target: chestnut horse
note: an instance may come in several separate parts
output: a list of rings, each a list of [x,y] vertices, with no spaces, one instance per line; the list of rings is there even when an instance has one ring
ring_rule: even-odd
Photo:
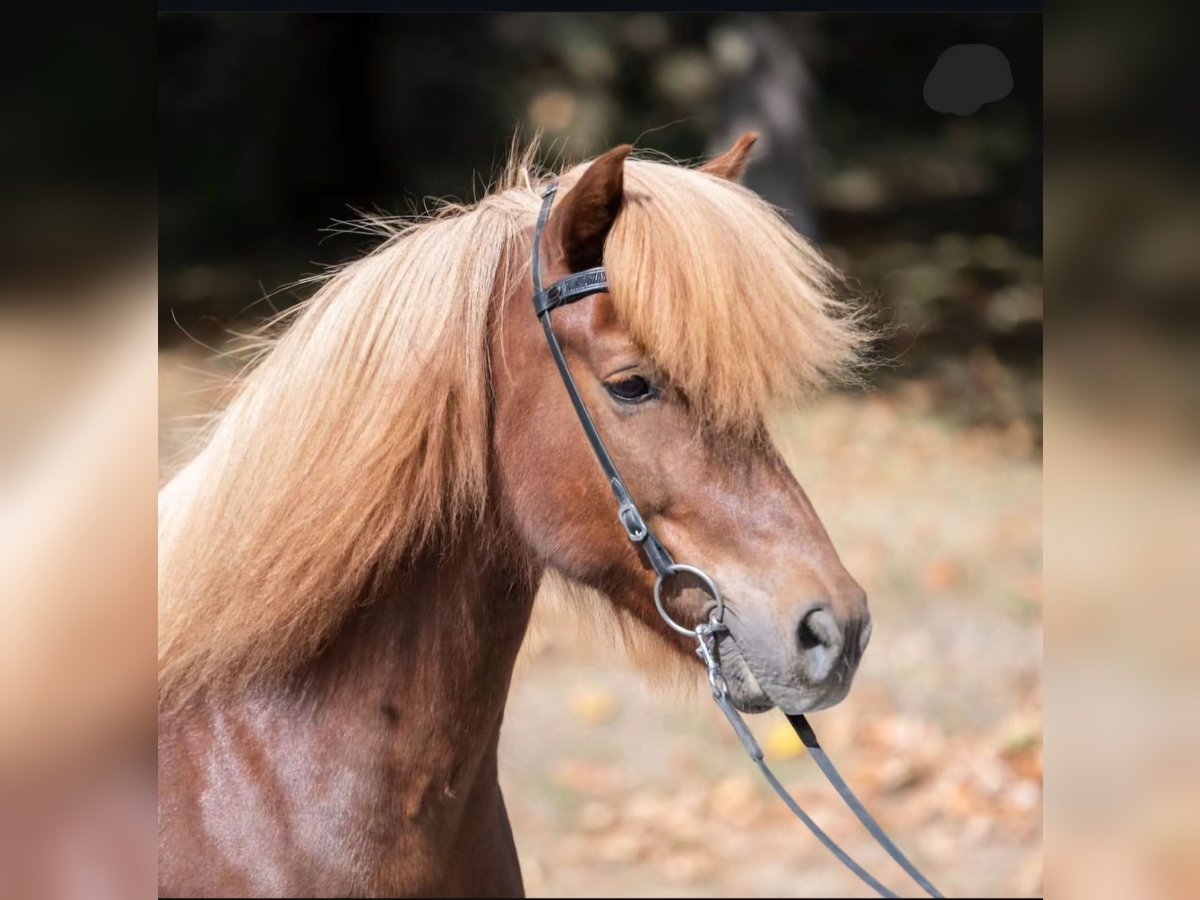
[[[551,571],[602,593],[619,621],[651,632],[665,652],[693,662],[692,644],[667,629],[651,601],[654,574],[615,520],[612,495],[577,421],[531,305],[530,249],[543,183],[526,153],[511,163],[501,185],[474,206],[451,205],[420,221],[393,222],[382,246],[331,274],[249,373],[196,456],[162,491],[160,505],[160,890],[167,895],[519,895],[523,884],[497,775],[497,745],[511,675],[540,583]],[[722,588],[728,629],[717,647],[735,705],[744,711],[804,712],[838,703],[846,694],[871,628],[864,592],[843,567],[818,517],[767,435],[771,412],[849,370],[867,337],[855,311],[837,296],[834,270],[770,205],[738,183],[755,136],[698,169],[631,156],[627,145],[559,174],[559,197],[541,245],[546,282],[604,263],[611,288],[558,311],[554,325],[576,383],[645,518],[676,558],[703,566]],[[708,595],[681,588],[666,599],[675,619],[703,622]]]

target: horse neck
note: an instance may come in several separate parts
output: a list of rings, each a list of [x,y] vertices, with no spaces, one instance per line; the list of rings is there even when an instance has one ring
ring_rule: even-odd
[[[515,660],[529,621],[539,573],[518,551],[497,540],[494,529],[480,527],[458,535],[449,548],[443,545],[428,549],[353,617],[327,650],[298,679],[301,696],[335,712],[341,729],[361,728],[373,733],[396,733],[402,753],[417,751],[415,735],[429,744],[452,749],[495,744]]]
[[[518,554],[508,553],[482,533],[468,533],[445,551],[429,550],[368,605],[364,605],[318,659],[286,681],[261,685],[235,706],[213,705],[192,725],[199,769],[172,764],[173,739],[166,742],[171,783],[193,789],[206,817],[238,824],[213,831],[229,859],[248,851],[273,891],[275,878],[328,895],[413,896],[440,894],[471,895],[476,884],[495,884],[501,873],[510,893],[520,890],[519,872],[497,777],[497,741],[513,667],[529,619],[538,575]],[[273,858],[257,859],[252,853],[278,835],[297,841]],[[229,895],[254,896],[261,882],[244,882],[238,874],[228,883]],[[189,827],[173,819],[175,830]]]

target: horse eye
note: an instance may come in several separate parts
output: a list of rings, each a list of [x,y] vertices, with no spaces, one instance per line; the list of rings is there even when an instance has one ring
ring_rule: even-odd
[[[613,382],[606,383],[606,388],[614,398],[624,402],[640,402],[656,396],[656,391],[649,381],[642,376],[632,375]]]

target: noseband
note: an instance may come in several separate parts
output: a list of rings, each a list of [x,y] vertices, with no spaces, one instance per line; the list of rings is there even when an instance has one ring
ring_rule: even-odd
[[[698,640],[697,654],[705,664],[714,698],[745,748],[774,791],[829,851],[882,897],[896,896],[841,849],[798,805],[767,766],[761,748],[730,699],[728,687],[719,662],[717,634],[729,631],[723,622],[724,601],[718,586],[708,574],[696,567],[676,563],[645,520],[629,492],[584,403],[552,327],[551,310],[609,290],[605,268],[601,266],[574,273],[544,289],[541,271],[541,242],[558,186],[556,181],[546,188],[535,228],[532,251],[533,303],[551,352],[585,434],[613,492],[618,508],[618,519],[631,541],[638,545],[657,578],[654,588],[655,606],[667,625],[677,633]],[[820,769],[850,809],[888,854],[932,897],[939,898],[943,896],[903,854],[861,804],[823,750],[804,715],[787,715],[788,720]],[[662,594],[663,583],[680,574],[691,575],[714,600],[707,621],[691,629],[679,623],[666,610]]]

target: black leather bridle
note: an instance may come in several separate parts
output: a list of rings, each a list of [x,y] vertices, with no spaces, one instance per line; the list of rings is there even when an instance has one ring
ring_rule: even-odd
[[[675,632],[698,639],[697,653],[706,665],[713,697],[771,787],[823,845],[860,878],[883,897],[897,896],[860,866],[817,825],[791,797],[765,763],[762,750],[731,701],[717,654],[717,633],[729,631],[723,623],[724,601],[715,580],[696,567],[675,563],[644,518],[630,494],[585,405],[552,327],[551,310],[609,290],[605,268],[600,266],[569,275],[544,289],[541,270],[541,243],[558,185],[555,181],[546,188],[534,232],[532,254],[533,303],[549,347],[583,429],[618,503],[618,517],[630,540],[638,545],[657,577],[653,595],[659,613]],[[820,745],[804,715],[786,715],[790,724],[832,786],[884,850],[932,897],[939,898],[943,896],[894,844],[850,789]],[[666,580],[685,572],[698,579],[715,602],[707,621],[691,630],[675,621],[665,609],[661,589]]]

